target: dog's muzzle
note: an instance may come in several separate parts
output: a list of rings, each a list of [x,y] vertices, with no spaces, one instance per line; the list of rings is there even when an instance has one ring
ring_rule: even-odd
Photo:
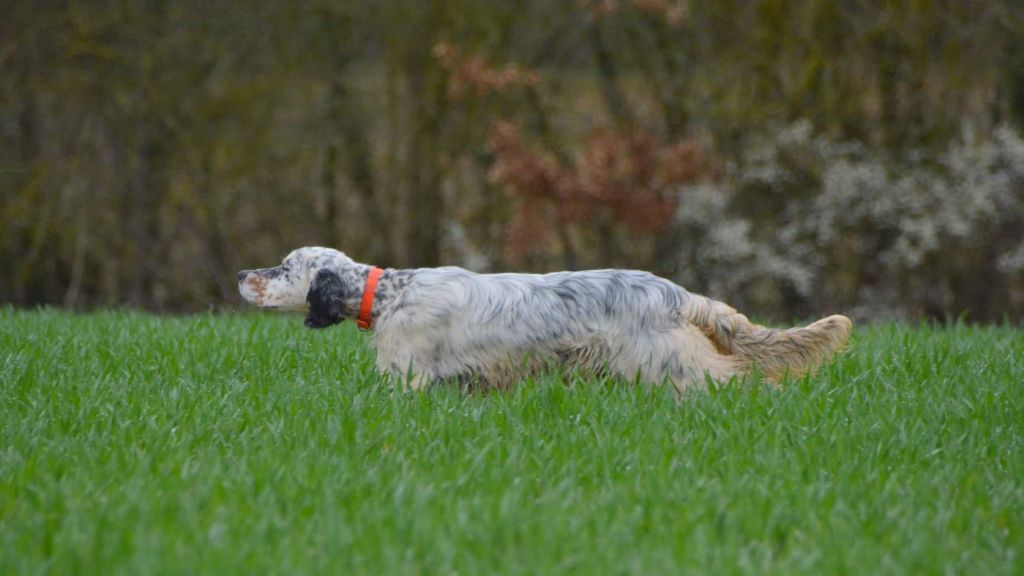
[[[257,306],[263,307],[264,294],[266,287],[266,279],[258,274],[253,274],[253,270],[242,270],[237,273],[237,279],[239,294],[248,302]]]

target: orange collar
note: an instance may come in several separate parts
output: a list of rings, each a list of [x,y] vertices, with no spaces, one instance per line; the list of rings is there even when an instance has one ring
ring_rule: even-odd
[[[375,292],[378,282],[384,271],[378,267],[373,267],[369,273],[364,289],[359,314],[356,320],[356,324],[360,330],[368,330],[371,325],[371,313]]]

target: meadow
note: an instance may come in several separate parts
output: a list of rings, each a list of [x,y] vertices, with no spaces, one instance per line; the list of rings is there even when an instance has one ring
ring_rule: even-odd
[[[1024,330],[1008,327],[878,325],[856,328],[850,351],[813,377],[792,380],[779,390],[752,381],[678,398],[669,390],[640,388],[621,382],[550,379],[526,383],[509,393],[469,394],[443,387],[423,393],[394,393],[376,377],[368,338],[350,324],[318,332],[302,328],[300,317],[250,313],[164,317],[126,312],[82,313],[0,310],[0,574],[679,574],[929,574],[1021,574],[1024,562]]]

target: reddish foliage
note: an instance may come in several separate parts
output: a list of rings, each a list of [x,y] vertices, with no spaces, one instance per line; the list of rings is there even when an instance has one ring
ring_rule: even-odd
[[[536,71],[528,69],[514,63],[508,64],[500,68],[495,68],[484,57],[477,55],[466,55],[450,44],[442,42],[433,46],[433,54],[443,69],[448,72],[448,94],[454,101],[469,95],[479,97],[484,97],[492,93],[500,92],[512,86],[535,86],[539,81],[539,75]]]
[[[605,130],[594,133],[570,166],[563,165],[550,156],[533,150],[524,144],[518,126],[509,122],[498,122],[491,129],[487,144],[496,157],[489,173],[490,181],[502,186],[509,195],[520,200],[507,240],[506,250],[511,257],[521,256],[540,247],[550,239],[550,230],[573,224],[586,224],[606,215],[634,234],[656,234],[668,228],[678,203],[678,186],[712,177],[714,172],[698,144],[692,139],[664,145],[648,132],[636,129],[624,134]]]
[[[526,147],[522,141],[519,128],[511,122],[499,121],[492,126],[488,138],[488,147],[497,158],[489,172],[489,180],[516,191],[516,195],[525,198],[535,198],[555,200],[561,196],[559,189],[564,185],[562,169],[554,159],[534,152]]]

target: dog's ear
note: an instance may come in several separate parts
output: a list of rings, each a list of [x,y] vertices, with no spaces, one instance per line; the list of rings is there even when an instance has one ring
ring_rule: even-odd
[[[311,283],[306,298],[309,308],[309,312],[305,320],[305,326],[312,328],[325,328],[343,321],[345,317],[345,307],[344,303],[347,296],[346,288],[337,270],[333,268],[325,268],[319,270]]]

